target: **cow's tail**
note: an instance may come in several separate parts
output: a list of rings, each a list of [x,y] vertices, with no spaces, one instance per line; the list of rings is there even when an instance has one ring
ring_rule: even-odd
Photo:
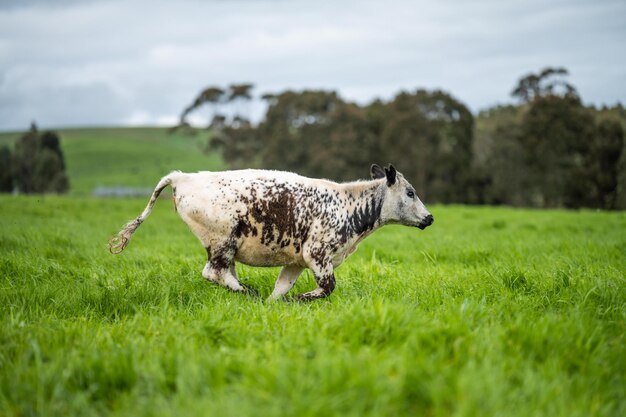
[[[129,222],[113,237],[109,241],[109,251],[113,254],[118,254],[122,252],[128,244],[133,234],[136,230],[150,214],[162,190],[171,184],[174,177],[179,174],[179,171],[175,171],[166,176],[161,179],[155,188],[147,205],[139,217]]]

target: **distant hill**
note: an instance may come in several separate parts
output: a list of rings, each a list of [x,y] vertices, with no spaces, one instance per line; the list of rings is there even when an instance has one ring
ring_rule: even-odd
[[[60,137],[70,180],[70,193],[76,195],[90,195],[97,189],[122,189],[127,188],[133,193],[145,188],[152,189],[162,176],[173,170],[192,171],[225,169],[226,166],[218,153],[204,153],[209,134],[204,130],[198,130],[195,136],[187,136],[179,133],[169,134],[167,128],[94,128],[56,129]],[[0,146],[8,144],[12,146],[15,141],[24,132],[0,133]]]

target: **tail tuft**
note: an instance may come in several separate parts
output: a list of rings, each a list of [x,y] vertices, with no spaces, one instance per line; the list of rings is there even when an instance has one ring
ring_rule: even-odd
[[[122,252],[126,247],[130,241],[132,235],[142,222],[138,218],[126,224],[119,233],[110,239],[108,243],[110,253],[114,254],[118,254]]]
[[[108,241],[109,246],[109,250],[111,254],[118,254],[122,252],[128,244],[129,240],[129,239],[125,237],[120,235],[117,235],[112,238]]]

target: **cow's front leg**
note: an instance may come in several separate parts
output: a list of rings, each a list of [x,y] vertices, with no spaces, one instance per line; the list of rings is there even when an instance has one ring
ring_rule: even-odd
[[[332,263],[330,261],[323,263],[316,263],[309,266],[313,273],[318,287],[315,290],[296,296],[295,299],[302,301],[308,301],[329,296],[333,291],[335,287],[335,278]]]
[[[295,265],[291,265],[283,267],[278,277],[272,294],[268,297],[268,301],[272,301],[278,299],[287,293],[293,286],[297,280],[303,269],[303,267]]]

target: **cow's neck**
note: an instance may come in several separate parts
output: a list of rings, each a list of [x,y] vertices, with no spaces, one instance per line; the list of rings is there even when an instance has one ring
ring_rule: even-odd
[[[343,184],[348,202],[348,210],[343,229],[347,239],[362,238],[368,235],[382,225],[381,214],[384,197],[384,192],[385,182],[380,180],[367,181]]]

